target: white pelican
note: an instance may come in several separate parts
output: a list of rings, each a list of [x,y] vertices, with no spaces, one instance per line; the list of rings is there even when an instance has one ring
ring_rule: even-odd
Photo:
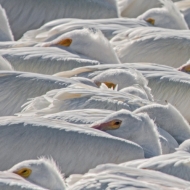
[[[156,0],[141,0],[143,1],[135,0],[118,0],[118,4],[120,15],[123,17],[135,18],[137,17],[146,11],[152,8],[158,7],[162,6],[161,5],[160,1]]]
[[[106,131],[107,133],[112,135],[118,137],[132,141],[138,144],[143,148],[145,155],[146,158],[151,157],[162,154],[161,145],[159,138],[159,133],[158,133],[156,125],[154,124],[153,120],[151,120],[147,114],[135,114],[129,111],[125,110],[120,110],[120,111],[113,113],[109,115],[103,119],[92,124],[91,127],[99,130]],[[117,124],[112,122],[114,117],[117,122]]]
[[[174,67],[178,67],[185,63],[189,60],[190,44],[189,30],[175,30],[165,29],[153,27],[140,27],[131,29],[119,34],[112,38],[111,42],[121,62],[126,63],[145,62],[156,63],[170,66]]]
[[[55,19],[62,18],[73,18],[90,19],[111,18],[115,18],[119,16],[117,5],[117,0],[94,0],[93,1],[89,0],[69,0],[71,1],[65,0],[48,0],[50,1],[42,0],[39,4],[39,0],[28,0],[27,3],[23,0],[16,0],[12,2],[5,0],[0,0],[0,4],[4,7],[7,13],[9,20],[15,39],[19,39],[25,32],[29,30],[38,28],[47,22]],[[23,24],[23,19],[24,18],[28,21]]]
[[[188,112],[190,104],[188,97],[189,91],[190,80],[190,76],[188,74],[181,72],[178,71],[169,67],[165,67],[161,65],[151,65],[131,64],[131,66],[137,69],[142,72],[144,76],[148,79],[149,83],[150,84],[148,84],[151,89],[151,91],[154,96],[155,101],[161,102],[163,103],[167,102],[175,106],[185,118],[189,123],[190,121],[189,112]]]
[[[72,84],[79,83],[84,83],[88,85],[92,85],[96,86],[89,80],[79,78],[75,79],[60,78],[46,75],[35,74],[33,73],[28,73],[12,71],[0,71],[0,115],[3,116],[12,115],[16,113],[21,111],[21,106],[25,103],[26,103],[29,98],[34,98],[38,96],[42,95],[48,91],[54,89],[58,89],[63,88]]]
[[[64,19],[60,19],[52,21],[35,30],[27,31],[23,36],[18,42],[34,42],[49,41],[56,38],[61,35],[68,32],[73,31],[71,30],[81,29],[85,27],[91,27],[96,28],[102,31],[106,38],[110,39],[123,30],[125,30],[131,28],[145,26],[153,26],[148,22],[143,20],[135,19],[120,18],[102,19],[85,20],[81,19],[72,19],[62,18]]]
[[[127,167],[136,167],[142,169],[154,170],[171,175],[172,175],[185,180],[190,181],[190,172],[189,161],[190,153],[185,150],[189,150],[190,145],[190,141],[186,142],[184,142],[185,144],[185,149],[183,149],[183,143],[181,146],[176,152],[170,154],[162,155],[147,159],[136,160],[131,162],[127,162],[120,165]]]
[[[82,54],[85,58],[85,56],[99,61],[100,62],[105,64],[108,63],[120,63],[118,58],[109,42],[105,37],[100,30],[93,28],[82,28],[84,29],[74,30],[66,33],[49,42],[45,42],[38,45],[44,47],[54,46],[57,46],[64,49],[65,47],[69,51],[73,52],[77,54]],[[104,50],[103,52],[101,51]]]
[[[44,25],[38,29],[26,32],[20,40],[20,42],[33,42],[50,41],[67,32],[78,29],[82,29],[84,27],[94,27],[102,31],[106,38],[111,39],[117,34],[122,32],[122,30],[144,26],[154,26],[167,28],[174,29],[188,29],[187,23],[185,21],[183,17],[173,3],[169,0],[161,0],[165,7],[161,8],[153,9],[149,10],[137,18],[133,19],[125,18],[98,19],[93,20],[71,19],[60,19],[49,22]]]
[[[136,0],[118,0],[118,4],[120,15],[123,17],[135,18],[147,11],[147,10],[158,7],[162,7],[161,6],[162,1],[156,0],[140,0],[142,1]],[[180,0],[173,0],[175,2]]]
[[[140,97],[143,97],[143,99],[147,99],[151,101],[153,101],[153,97],[151,93],[151,89],[148,86],[148,82],[144,76],[139,72],[135,69],[131,69],[129,68],[125,70],[121,69],[120,68],[124,65],[118,65],[118,67],[114,65],[113,64],[114,69],[110,69],[106,66],[105,65],[106,69],[100,65],[100,67],[93,68],[89,67],[85,68],[80,68],[69,71],[56,73],[54,76],[63,77],[72,77],[76,75],[81,75],[85,77],[90,78],[96,84],[99,86],[102,84],[108,85],[106,86],[111,87],[116,87],[117,85],[117,88],[120,92],[133,94]],[[128,87],[130,88],[125,88]]]
[[[169,175],[156,171],[145,170],[127,167],[123,167],[118,165],[112,164],[101,165],[96,167],[97,168],[92,169],[87,173],[83,175],[72,175],[66,180],[69,185],[69,190],[80,190],[87,189],[91,190],[114,189],[121,190],[125,189],[130,190],[158,190],[183,189],[188,189],[190,184],[189,182],[170,175]]]
[[[99,64],[114,63],[120,63],[120,62],[110,43],[104,36],[101,31],[97,30],[93,28],[83,28],[85,29],[71,31],[62,35],[55,39],[49,42],[45,42],[37,45],[43,47],[34,47],[6,49],[1,50],[0,54],[10,62],[16,70],[31,72],[35,72],[45,74],[53,74],[57,72],[71,69],[82,66]],[[55,47],[48,47],[53,46]]]
[[[141,19],[142,19],[148,22],[157,27],[173,29],[180,30],[187,30],[189,29],[187,24],[184,18],[183,14],[181,14],[179,10],[172,1],[173,0],[161,0],[159,1],[163,3],[163,7],[161,8],[154,8],[147,11],[138,17],[136,18]]]
[[[0,6],[0,42],[5,41],[13,41],[14,39],[9,23],[5,10],[3,9],[1,5]]]
[[[165,105],[157,104],[153,104],[145,106],[144,106],[134,111],[136,113],[146,113],[149,115],[151,119],[153,119],[157,126],[163,129],[173,136],[177,141],[178,143],[182,143],[184,141],[188,139],[190,139],[190,127],[188,123],[177,109],[173,106],[169,104]]]
[[[188,0],[182,0],[180,1],[175,3],[175,4],[178,8],[178,10],[179,8],[182,14],[183,14],[187,24],[188,24],[189,28],[190,26],[190,1]]]
[[[130,87],[133,86],[138,85],[139,88],[147,95],[149,100],[152,101],[153,101],[153,97],[151,93],[151,89],[146,85],[148,85],[148,81],[145,78],[141,73],[134,69],[125,70],[121,69],[108,69],[108,70],[100,72],[101,73],[95,73],[96,77],[95,75],[92,79],[92,81],[98,85],[99,84],[104,83],[109,86],[109,84],[117,85],[118,86],[118,90],[120,90],[126,87]],[[60,75],[59,74],[55,74],[55,76],[61,76],[62,76],[60,72]],[[121,92],[127,92],[127,89],[126,89]],[[129,89],[128,89],[129,91],[131,90]],[[130,92],[133,93],[133,91]]]
[[[80,109],[86,109],[93,108],[113,110],[116,111],[122,109],[126,109],[132,111],[144,105],[152,104],[150,101],[144,100],[138,97],[133,95],[115,91],[111,90],[104,90],[82,84],[77,84],[75,85],[70,85],[69,87],[61,89],[52,90],[41,96],[34,98],[30,100],[21,107],[24,107],[21,114],[32,115],[43,115],[55,113],[62,111]]]
[[[8,170],[6,171],[8,172],[16,174],[29,182],[36,185],[40,187],[46,188],[52,190],[66,190],[66,185],[64,181],[64,179],[58,167],[53,159],[48,159],[41,157],[43,158],[41,158],[37,160],[27,160],[19,163],[15,165]],[[0,177],[1,179],[1,174]]]
[[[63,121],[67,121],[67,122],[80,125],[80,124],[84,125],[88,127],[96,125],[96,123],[100,123],[107,118],[109,118],[113,115],[115,115],[120,113],[123,111],[121,111],[114,113],[115,112],[110,110],[90,109],[84,109],[80,110],[81,109],[78,110],[64,111],[53,114],[49,114],[41,117],[53,120]],[[157,129],[159,133],[159,139],[161,143],[162,153],[163,154],[165,154],[175,152],[175,150],[178,146],[177,142],[171,135],[161,128],[158,127]],[[145,126],[150,128],[152,124],[149,118],[145,116],[143,121],[137,120],[137,123],[145,121],[151,125]],[[122,125],[125,125],[124,128],[125,130],[125,127],[129,128],[137,125],[135,124],[136,123],[131,124],[127,121],[126,125],[122,123]],[[113,135],[119,135],[121,138],[120,134],[115,131],[112,131]],[[135,115],[131,113],[134,117],[131,117],[131,119],[134,118],[138,119],[137,118],[139,117],[137,113],[136,118]],[[128,133],[124,138],[124,139],[128,137],[128,135],[130,136],[129,131]],[[24,116],[25,114],[20,113],[19,116]],[[132,140],[131,138],[132,141],[136,142],[136,139]],[[156,138],[152,140],[155,142]],[[155,126],[152,126],[153,130]],[[127,115],[130,116],[129,112]],[[125,112],[124,110],[124,116],[126,111]],[[126,116],[126,120],[128,119]],[[142,140],[144,139],[139,139]]]
[[[189,94],[189,87],[190,81],[189,83],[190,78],[188,74],[180,72],[173,68],[167,66],[148,63],[133,63],[131,64],[105,65],[89,66],[73,69],[73,70],[60,73],[59,76],[68,77],[76,76],[80,76],[88,78],[92,78],[99,74],[107,69],[122,69],[127,71],[131,68],[136,69],[142,73],[146,78],[149,81],[148,84],[154,97],[155,102],[158,102],[164,104],[167,102],[175,106],[185,118],[189,123],[190,121],[189,109],[190,105],[189,98],[188,92]]]
[[[88,128],[71,124],[64,122],[57,122],[41,118],[29,117],[31,118],[7,117],[1,117],[0,120],[0,161],[0,170],[5,170],[22,161],[31,159],[35,159],[40,156],[50,156],[59,163],[60,169],[67,176],[74,173],[85,173],[90,169],[100,164],[111,163],[120,163],[135,159],[144,158],[144,153],[142,148],[138,145],[130,141],[114,137],[104,132],[90,128]]]

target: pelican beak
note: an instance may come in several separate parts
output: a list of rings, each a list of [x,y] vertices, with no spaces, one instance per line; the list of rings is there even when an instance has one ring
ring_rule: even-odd
[[[115,130],[119,128],[122,122],[123,121],[119,120],[115,119],[115,120],[108,122],[101,123],[92,125],[91,128],[92,128],[104,131],[109,130]]]
[[[153,25],[155,24],[155,19],[149,18],[145,21]]]
[[[179,71],[188,72],[190,72],[190,64],[186,65],[185,65],[178,68]]]
[[[69,47],[71,45],[72,41],[73,40],[69,38],[65,38],[67,39],[64,39],[57,43],[57,45],[66,46],[64,47]]]

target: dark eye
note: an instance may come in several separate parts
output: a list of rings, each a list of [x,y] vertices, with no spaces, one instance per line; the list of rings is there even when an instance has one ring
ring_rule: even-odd
[[[116,125],[118,125],[122,122],[117,121],[113,124]]]
[[[27,171],[28,170],[23,170],[22,174],[23,173],[26,173]]]

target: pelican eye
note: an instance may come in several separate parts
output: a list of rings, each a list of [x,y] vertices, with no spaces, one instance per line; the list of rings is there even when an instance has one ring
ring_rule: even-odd
[[[27,168],[23,168],[15,172],[14,173],[21,176],[22,177],[27,178],[31,175],[32,171],[31,169]]]
[[[117,121],[113,124],[116,125],[120,125],[121,123],[121,121]]]
[[[115,89],[116,85],[116,84],[109,82],[104,82],[104,83],[108,88],[112,88]]]
[[[57,43],[57,45],[66,46],[64,47],[69,47],[71,45],[72,41],[73,40],[69,38],[65,38],[67,39],[64,39]]]
[[[120,126],[122,122],[121,120],[116,120],[118,119],[111,121],[109,126],[110,127],[108,128],[113,130],[114,129],[118,129]]]
[[[153,25],[155,25],[155,19],[151,18],[149,18],[145,21]]]

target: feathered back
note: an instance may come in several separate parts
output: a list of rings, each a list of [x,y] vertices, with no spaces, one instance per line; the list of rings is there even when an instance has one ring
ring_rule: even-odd
[[[180,12],[180,11],[172,1],[173,0],[159,0],[168,11],[172,17],[173,17],[180,28],[180,29],[185,30],[189,30],[188,26],[183,16]]]
[[[18,39],[27,31],[38,28],[44,24],[50,21],[61,18],[74,18],[89,19],[110,18],[114,18],[118,17],[117,2],[116,0],[86,0],[47,0],[43,1],[35,0],[27,0],[27,4],[25,0],[16,0],[12,1],[6,0],[0,0],[0,4],[5,8],[8,14],[8,18],[9,18],[15,39]],[[27,20],[23,25],[23,18]]]
[[[9,23],[6,13],[6,12],[2,7],[0,4],[0,41],[13,41],[14,39]]]

